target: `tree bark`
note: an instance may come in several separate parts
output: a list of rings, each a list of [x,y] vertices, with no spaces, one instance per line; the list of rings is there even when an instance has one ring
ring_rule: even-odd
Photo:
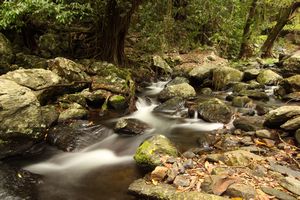
[[[272,55],[272,49],[274,45],[274,41],[275,42],[284,26],[289,22],[292,17],[294,13],[300,6],[300,1],[297,1],[292,4],[284,10],[282,15],[278,20],[274,28],[272,29],[263,45],[261,48],[261,52],[262,52],[261,56],[262,58],[271,57]]]
[[[256,11],[257,3],[258,0],[253,0],[251,4],[246,22],[243,32],[242,41],[239,54],[239,58],[243,58],[248,57],[252,55],[252,51],[249,42],[251,35],[251,31],[250,29],[252,24],[253,24]]]
[[[130,24],[131,17],[134,12],[142,1],[142,0],[130,0],[131,6],[128,12],[118,6],[116,0],[109,0],[107,5],[106,10],[105,18],[99,22],[100,34],[98,38],[98,47],[99,57],[104,60],[117,64],[124,64],[125,58],[124,48],[125,38],[128,32]]]

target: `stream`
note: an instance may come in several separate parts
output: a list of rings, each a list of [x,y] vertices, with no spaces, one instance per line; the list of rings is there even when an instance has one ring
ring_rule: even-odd
[[[41,157],[25,162],[21,167],[35,174],[43,175],[42,183],[38,184],[37,199],[42,200],[93,200],[97,199],[110,200],[115,200],[136,199],[127,193],[127,189],[130,183],[144,175],[142,171],[137,167],[133,159],[133,156],[137,148],[143,140],[155,134],[163,134],[173,141],[180,151],[183,152],[193,147],[198,147],[197,140],[202,133],[215,130],[223,127],[223,124],[217,123],[207,123],[198,118],[196,112],[194,117],[189,118],[187,114],[187,108],[184,108],[164,114],[153,112],[153,109],[159,104],[156,100],[156,96],[164,87],[168,81],[157,82],[146,88],[144,92],[139,95],[136,105],[137,111],[123,118],[135,118],[143,121],[150,125],[153,129],[148,130],[145,134],[137,136],[126,136],[118,135],[113,132],[113,126],[119,118],[113,118],[106,120],[96,120],[92,126],[85,125],[86,121],[82,121],[83,125],[83,130],[88,134],[81,138],[81,142],[83,147],[70,152],[63,152],[52,147],[47,147],[46,153]]]

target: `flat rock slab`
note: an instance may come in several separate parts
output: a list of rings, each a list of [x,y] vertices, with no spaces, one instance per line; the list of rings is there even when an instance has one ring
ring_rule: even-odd
[[[296,200],[296,198],[282,191],[269,187],[263,187],[261,188],[263,192],[269,195],[274,196],[279,199],[282,200]]]
[[[281,180],[280,185],[288,190],[293,193],[300,196],[300,181],[299,181],[292,177],[285,177],[285,178]]]
[[[129,191],[135,195],[141,196],[152,199],[167,200],[185,200],[183,199],[191,200],[225,200],[229,198],[220,197],[215,195],[207,194],[199,192],[176,192],[176,188],[168,184],[162,184],[160,183],[156,185],[150,184],[152,183],[148,183],[143,179],[139,179],[135,181],[129,186]]]
[[[300,171],[293,170],[288,167],[276,164],[274,162],[270,162],[271,171],[272,170],[278,172],[282,174],[289,175],[287,176],[292,176],[296,178],[300,178]]]

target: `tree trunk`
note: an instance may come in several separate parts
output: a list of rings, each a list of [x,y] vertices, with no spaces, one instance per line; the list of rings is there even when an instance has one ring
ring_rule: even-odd
[[[272,29],[262,47],[261,48],[261,53],[262,51],[261,57],[265,58],[267,57],[271,57],[272,55],[272,49],[274,45],[275,40],[277,39],[280,33],[283,28],[289,21],[292,17],[297,8],[299,8],[300,6],[300,2],[298,1],[296,2],[295,2],[284,10],[282,15],[278,20],[274,28]]]
[[[131,5],[129,12],[118,6],[116,0],[109,0],[106,9],[105,19],[101,20],[100,18],[99,26],[100,30],[98,45],[98,50],[100,58],[107,61],[117,64],[124,64],[125,58],[124,48],[125,38],[127,34],[130,24],[131,17],[134,12],[142,1],[143,0],[131,0]]]
[[[251,31],[250,29],[252,24],[253,24],[256,11],[257,3],[258,0],[253,0],[251,4],[246,22],[243,32],[243,34],[241,46],[239,54],[239,58],[243,58],[248,57],[252,55],[252,51],[249,42],[251,35]]]

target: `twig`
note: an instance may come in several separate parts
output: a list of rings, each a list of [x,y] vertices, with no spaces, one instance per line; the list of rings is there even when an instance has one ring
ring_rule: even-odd
[[[300,150],[300,148],[297,147],[293,145],[289,144],[282,139],[279,133],[277,133],[280,141],[285,144],[298,150]]]

